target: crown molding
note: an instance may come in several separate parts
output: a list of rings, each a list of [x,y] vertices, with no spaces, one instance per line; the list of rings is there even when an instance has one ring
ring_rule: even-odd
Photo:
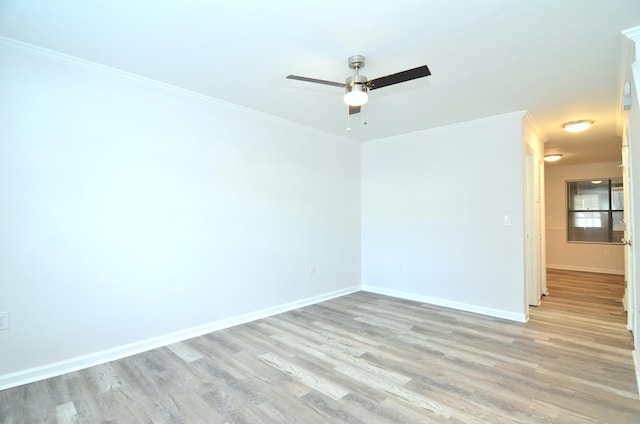
[[[485,125],[489,125],[495,122],[508,121],[521,121],[529,111],[524,110],[522,111],[518,111],[476,119],[438,127],[421,130],[387,137],[373,140],[364,141],[363,143],[374,143],[391,141],[398,138],[403,138],[409,136],[435,134],[444,133],[458,129],[471,128]]]
[[[93,72],[147,87],[167,93],[186,97],[222,108],[234,110],[241,113],[250,115],[254,118],[273,122],[323,137],[331,139],[340,143],[352,146],[360,146],[359,142],[292,121],[273,115],[221,100],[214,97],[169,84],[160,81],[84,59],[3,36],[0,36],[0,47],[20,54],[62,64],[79,67]]]
[[[527,111],[523,117],[523,121],[526,122],[536,135],[542,142],[542,143],[546,143],[549,139],[549,138],[535,119],[531,113]]]
[[[622,34],[626,37],[637,43],[640,39],[640,26],[636,26],[622,31]]]

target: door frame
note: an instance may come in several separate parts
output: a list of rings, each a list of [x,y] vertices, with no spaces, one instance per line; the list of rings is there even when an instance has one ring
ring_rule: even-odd
[[[625,271],[625,291],[623,300],[627,314],[627,329],[635,335],[635,328],[636,324],[635,315],[638,305],[636,305],[636,288],[633,279],[635,274],[634,270],[633,239],[633,216],[632,185],[631,170],[629,157],[630,153],[629,148],[629,125],[628,118],[623,131],[622,149],[622,165],[623,187],[624,209],[624,239],[625,245],[624,249]]]
[[[525,217],[525,263],[526,299],[527,306],[540,306],[543,288],[541,282],[541,251],[540,247],[541,243],[540,228],[540,207],[539,168],[535,151],[527,144],[525,154],[525,193],[524,197]]]

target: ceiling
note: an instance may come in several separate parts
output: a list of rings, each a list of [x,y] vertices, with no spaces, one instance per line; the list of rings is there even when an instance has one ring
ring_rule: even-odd
[[[545,150],[564,153],[563,164],[620,160],[620,141],[618,123],[622,30],[640,25],[640,0],[432,0],[356,3],[337,0],[306,2],[298,0],[246,1],[183,0],[174,2],[143,0],[0,0],[0,35],[147,77],[361,142],[528,109],[549,139]],[[366,110],[367,125],[362,125],[363,112],[351,120],[351,131],[347,131],[347,112],[340,88],[285,79],[286,74],[294,74],[341,82],[353,72],[347,67],[347,57],[361,53],[368,59],[361,74],[374,78],[427,64],[433,76],[372,91]],[[577,119],[595,120],[592,130],[578,134],[564,133],[560,124]]]

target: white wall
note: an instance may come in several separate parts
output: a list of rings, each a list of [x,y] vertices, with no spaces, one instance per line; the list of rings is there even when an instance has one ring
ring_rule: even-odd
[[[183,338],[352,291],[364,289],[522,321],[526,319],[524,276],[523,143],[539,143],[521,112],[358,145],[336,137],[122,73],[5,41],[0,43],[0,199],[0,310],[11,313],[11,330],[0,332],[0,388],[90,365]],[[503,225],[507,214],[512,225]]]
[[[356,290],[360,283],[360,251],[359,146],[329,135],[238,108],[39,51],[5,42],[0,43],[0,292],[0,311],[10,311],[11,330],[0,332],[0,385],[46,374],[49,365],[87,355],[116,354],[109,350],[125,347],[121,354],[151,346],[143,341],[236,317],[245,317]],[[60,373],[75,365],[64,362]]]
[[[364,289],[519,320],[526,319],[524,283],[522,112],[458,125],[365,143],[362,147],[361,174],[362,208],[362,281]],[[511,216],[512,225],[504,226],[504,215]]]
[[[567,243],[566,180],[618,178],[622,176],[620,162],[606,162],[602,163],[577,165],[548,165],[545,170],[546,202],[547,268],[551,268],[615,274],[624,274],[624,249],[622,245],[604,244],[574,243]]]

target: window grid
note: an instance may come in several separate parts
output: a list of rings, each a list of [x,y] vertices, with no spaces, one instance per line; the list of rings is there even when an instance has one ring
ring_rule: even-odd
[[[624,225],[622,221],[623,210],[622,187],[622,178],[601,180],[601,182],[590,180],[567,181],[567,195],[568,199],[567,216],[567,241],[572,242],[619,243],[624,233]]]

